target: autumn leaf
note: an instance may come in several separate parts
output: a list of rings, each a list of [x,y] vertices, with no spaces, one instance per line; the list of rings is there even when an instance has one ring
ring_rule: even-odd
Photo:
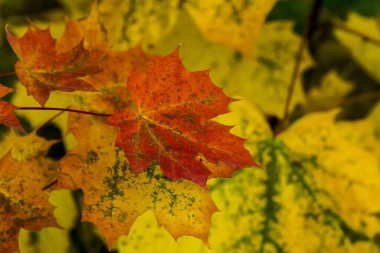
[[[253,143],[255,156],[265,170],[243,169],[233,175],[232,179],[222,179],[212,180],[208,183],[213,198],[220,211],[213,216],[213,225],[210,232],[210,245],[217,252],[314,252],[317,248],[324,252],[378,252],[379,244],[377,239],[380,223],[376,215],[380,209],[379,201],[371,201],[379,195],[380,188],[378,183],[380,178],[378,163],[378,144],[374,138],[373,131],[368,120],[339,122],[335,121],[338,110],[310,114],[296,122],[276,138],[262,136]],[[240,126],[239,134],[243,134],[246,127],[258,126],[255,118],[245,118],[242,114]],[[246,138],[256,134],[247,132]]]
[[[203,1],[186,1],[186,9],[197,25],[204,36],[206,38],[210,41],[222,44],[241,52],[248,57],[252,57],[255,43],[262,29],[266,16],[274,5],[276,1],[272,0],[244,1],[232,0],[233,1],[219,0],[205,0]]]
[[[7,32],[8,41],[17,55],[19,59],[15,66],[16,73],[22,84],[27,88],[28,94],[33,96],[43,107],[49,97],[51,91],[58,90],[69,92],[76,91],[95,91],[95,87],[81,78],[98,73],[102,71],[97,65],[104,59],[104,53],[100,50],[88,50],[84,48],[82,39],[77,45],[67,51],[61,52],[56,49],[56,41],[52,36],[50,32],[50,27],[44,30],[31,25],[23,36],[19,40],[9,32]]]
[[[61,52],[69,51],[72,48],[79,44],[83,39],[84,48],[97,50],[102,49],[106,51],[112,46],[108,42],[107,33],[102,26],[99,19],[100,19],[96,4],[93,4],[89,15],[85,18],[79,20],[75,20],[67,18],[65,21],[65,29],[63,34],[61,38],[56,41],[56,49]]]
[[[264,25],[257,41],[255,58],[250,59],[240,53],[220,45],[213,44],[204,39],[191,18],[185,15],[181,15],[181,19],[178,22],[172,33],[164,39],[153,49],[153,53],[160,54],[167,54],[172,51],[178,46],[178,42],[181,42],[181,49],[180,53],[182,62],[187,69],[191,71],[206,69],[210,69],[210,74],[214,82],[222,87],[225,93],[229,96],[241,98],[259,106],[268,115],[273,115],[279,118],[283,116],[284,107],[297,51],[297,47],[301,39],[298,35],[293,32],[293,23],[284,21],[268,22]],[[309,55],[306,51],[303,55],[290,107],[291,112],[300,104],[305,104],[305,96],[302,87],[302,73],[307,69],[311,67],[313,63]]]
[[[234,170],[244,167],[255,165],[248,151],[243,148],[244,140],[229,133],[230,128],[210,120],[220,114],[228,112],[227,105],[234,100],[226,97],[221,90],[211,82],[208,71],[189,72],[182,66],[177,51],[166,57],[152,57],[147,64],[144,72],[137,68],[133,68],[128,79],[127,86],[131,96],[132,106],[123,110],[116,110],[108,120],[109,124],[121,127],[116,140],[116,146],[123,148],[128,159],[132,170],[137,173],[149,167],[152,162],[157,162],[166,176],[173,180],[188,179],[204,186],[210,172],[196,155],[201,154],[211,163],[223,162]]]
[[[145,49],[159,42],[163,37],[169,33],[177,21],[177,19],[179,12],[180,0],[154,1],[127,1],[119,2],[111,0],[103,0],[98,3],[97,9],[99,13],[101,25],[108,31],[107,36],[110,43],[118,50],[123,50],[135,47],[140,45]]]
[[[159,223],[165,228],[176,238],[185,235],[193,235],[207,241],[211,215],[216,211],[216,207],[209,196],[207,190],[191,182],[184,180],[173,182],[162,174],[158,166],[154,165],[136,175],[130,168],[122,150],[114,146],[114,142],[117,132],[117,128],[105,124],[100,121],[87,116],[72,115],[69,122],[73,122],[71,131],[76,137],[78,145],[67,154],[59,163],[61,175],[57,182],[61,188],[82,189],[84,193],[82,221],[89,221],[95,224],[104,234],[110,248],[117,237],[127,234],[134,222],[140,215],[149,210],[154,212]]]
[[[276,0],[243,1],[209,0],[196,0],[184,1],[178,0],[156,1],[129,1],[119,2],[111,0],[102,0],[92,7],[98,12],[101,25],[107,30],[107,37],[110,43],[118,50],[124,50],[141,45],[145,49],[149,49],[160,43],[165,37],[171,33],[178,21],[184,15],[190,15],[206,40],[224,45],[234,50],[241,52],[245,55],[251,57],[254,52],[254,45],[263,26],[266,16],[275,4]],[[83,12],[83,10],[76,9],[73,4],[66,0],[62,1],[72,12]]]
[[[176,240],[159,224],[152,211],[148,211],[139,217],[134,224],[128,235],[120,238],[117,242],[117,249],[119,253],[137,253],[141,252],[148,253],[154,253],[163,250],[167,253],[216,253],[211,249],[201,240],[195,237],[189,236],[184,236]]]
[[[0,100],[0,124],[3,124],[16,129],[22,132],[25,132],[23,128],[21,126],[18,120],[14,114],[14,111],[17,110],[17,107],[10,103]],[[7,87],[0,84],[0,98],[1,98],[9,93],[13,91],[13,89]]]
[[[94,4],[91,9],[90,15],[84,19],[80,20],[75,20],[67,19],[65,22],[65,28],[63,36],[56,42],[56,49],[63,52],[68,51],[83,40],[84,47],[89,50],[103,50],[106,54],[103,60],[97,63],[97,67],[102,70],[82,78],[81,79],[91,84],[95,88],[100,91],[104,91],[111,87],[124,85],[127,80],[128,74],[133,65],[138,66],[143,66],[147,58],[140,47],[132,48],[128,50],[120,51],[113,51],[108,36],[110,32],[103,27],[102,26],[98,11],[98,6]]]
[[[57,172],[55,163],[45,158],[46,153],[52,142],[39,137],[34,132],[28,135],[20,137],[13,133],[11,136],[12,140],[10,149],[0,160],[0,245],[0,252],[12,252],[18,250],[18,245],[17,241],[20,228],[34,230],[38,230],[48,226],[57,226],[53,215],[54,207],[48,201],[48,196],[43,190],[55,181],[57,177]]]
[[[346,25],[348,29],[353,29],[357,31],[362,31],[365,26],[365,35],[369,36],[374,39],[378,43],[374,43],[346,31],[339,29],[335,30],[335,34],[340,42],[345,46],[350,49],[353,56],[364,68],[371,76],[377,79],[377,81],[380,81],[380,58],[379,60],[380,49],[379,45],[380,37],[379,25],[376,19],[367,18],[356,13],[349,13],[348,18],[344,25]]]

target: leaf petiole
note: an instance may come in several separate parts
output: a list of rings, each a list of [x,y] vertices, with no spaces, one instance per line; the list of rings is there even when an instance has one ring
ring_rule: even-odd
[[[7,73],[0,73],[0,77],[13,75],[17,74],[14,72],[11,72]]]
[[[66,108],[48,107],[18,107],[17,110],[36,110],[53,111],[72,112],[76,113],[85,114],[96,116],[107,117],[111,116],[111,114],[98,113],[94,112],[83,111],[79,110]]]

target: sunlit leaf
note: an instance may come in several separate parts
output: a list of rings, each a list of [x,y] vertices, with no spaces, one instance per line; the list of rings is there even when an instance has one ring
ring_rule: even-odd
[[[127,86],[130,93],[132,103],[128,108],[121,110],[116,110],[108,120],[109,124],[121,127],[116,140],[116,146],[123,148],[132,169],[136,173],[144,170],[153,162],[159,164],[164,174],[173,180],[188,179],[203,186],[211,173],[196,156],[201,153],[210,163],[223,162],[233,170],[255,165],[248,151],[243,148],[244,140],[229,133],[230,128],[210,120],[221,114],[228,112],[227,105],[234,100],[224,95],[222,90],[214,85],[209,78],[208,71],[190,72],[185,69],[180,60],[177,51],[165,57],[153,57],[147,64],[145,69],[133,68],[128,79]],[[216,172],[214,176],[221,176]]]
[[[164,227],[176,238],[185,235],[193,235],[207,241],[211,215],[217,210],[205,189],[191,182],[184,180],[174,182],[164,176],[158,166],[152,166],[136,175],[130,168],[122,150],[113,145],[117,132],[116,128],[89,119],[89,121],[81,121],[75,135],[79,145],[69,152],[59,164],[61,171],[61,176],[58,182],[61,187],[73,189],[82,189],[84,193],[82,220],[93,222],[104,234],[110,247],[117,237],[128,234],[131,227],[137,217],[148,210],[152,210],[155,214],[160,225]]]

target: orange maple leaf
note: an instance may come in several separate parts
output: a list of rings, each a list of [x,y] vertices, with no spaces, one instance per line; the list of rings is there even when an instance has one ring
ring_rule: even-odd
[[[93,4],[91,10],[90,14],[85,18],[79,20],[65,19],[65,29],[64,33],[61,38],[57,40],[56,48],[60,51],[67,51],[78,44],[84,38],[84,45],[86,49],[98,49],[102,48],[105,50],[111,49],[111,46],[107,39],[107,32],[101,24],[99,15],[96,4]]]
[[[215,164],[221,162],[232,168],[231,172],[239,168],[256,165],[253,161],[249,153],[244,147],[244,139],[240,138],[229,133],[230,128],[211,120],[218,115],[228,112],[228,104],[234,100],[224,95],[221,89],[215,86],[210,79],[208,71],[188,72],[182,64],[179,58],[179,49],[170,55],[165,57],[155,56],[149,59],[145,68],[132,68],[128,79],[127,86],[131,96],[132,106],[122,110],[116,110],[109,119],[107,123],[120,127],[120,131],[116,139],[116,146],[123,148],[132,169],[136,173],[146,169],[153,162],[157,162],[166,176],[173,180],[188,179],[201,185],[205,185],[207,179],[211,173],[198,157],[200,153],[210,162]]]
[[[74,149],[70,150],[67,154],[58,164],[61,171],[58,181],[58,188],[82,189],[84,193],[82,215],[82,221],[89,221],[95,224],[103,233],[107,239],[110,248],[117,237],[128,234],[134,222],[140,215],[149,210],[153,211],[160,225],[169,231],[174,238],[186,235],[196,236],[207,242],[209,230],[211,223],[211,217],[217,209],[209,194],[208,190],[194,183],[184,180],[173,182],[162,174],[158,166],[152,166],[148,169],[138,174],[132,172],[122,150],[114,146],[114,142],[118,129],[104,123],[101,119],[90,116],[69,114],[70,132],[74,134],[78,144]]]
[[[55,208],[48,201],[48,196],[43,189],[54,181],[57,176],[57,170],[54,162],[47,160],[45,156],[49,147],[54,142],[44,140],[33,133],[26,136],[11,135],[13,147],[0,160],[0,252],[13,252],[18,250],[18,235],[20,228],[32,230],[38,230],[48,226],[57,226],[53,213]]]
[[[10,103],[3,101],[0,100],[0,124],[3,124],[16,129],[22,132],[26,132],[24,130],[21,126],[15,115],[14,116],[14,111],[17,110],[17,107]],[[0,98],[1,98],[9,93],[13,91],[13,89],[4,86],[0,84]]]
[[[19,59],[15,66],[15,71],[22,84],[27,88],[28,94],[33,96],[43,107],[49,97],[51,91],[57,90],[69,92],[76,91],[94,91],[96,90],[91,84],[82,78],[101,72],[102,70],[98,65],[104,58],[105,53],[101,50],[92,49],[90,50],[85,49],[83,45],[83,40],[69,50],[63,52],[56,49],[56,41],[52,36],[49,28],[43,30],[32,25],[23,36],[19,40],[7,31],[7,39]]]
[[[103,91],[111,87],[124,85],[127,80],[128,74],[133,65],[140,66],[146,61],[147,56],[140,47],[133,48],[129,50],[116,52],[111,50],[111,46],[108,41],[107,36],[107,32],[101,24],[99,18],[99,14],[97,10],[97,6],[93,4],[90,15],[86,18],[81,20],[75,20],[67,19],[65,22],[65,30],[63,36],[56,42],[56,49],[60,51],[68,51],[83,40],[84,46],[86,49],[93,50],[93,49],[102,50],[107,53],[103,60],[97,66],[102,70],[101,72],[84,77],[82,80],[86,81],[98,90]]]

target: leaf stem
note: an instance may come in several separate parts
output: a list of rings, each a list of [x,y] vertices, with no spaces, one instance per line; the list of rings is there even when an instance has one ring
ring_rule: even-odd
[[[335,28],[346,32],[359,37],[366,41],[370,42],[378,46],[380,46],[380,40],[372,37],[352,28],[348,27],[338,20],[334,20],[332,21],[331,22],[332,26]]]
[[[290,106],[296,83],[301,64],[303,53],[304,50],[317,27],[317,24],[320,12],[324,0],[315,0],[308,16],[305,29],[296,54],[295,61],[290,83],[288,88],[287,97],[285,103],[284,112],[283,117],[279,126],[275,131],[275,135],[279,134],[279,133],[285,129],[288,123],[289,119],[289,114]]]
[[[57,184],[58,180],[56,179],[41,189],[44,191],[47,190],[56,184]]]
[[[305,37],[303,37],[300,42],[296,55],[295,63],[294,66],[293,70],[290,84],[288,88],[287,94],[284,111],[283,117],[282,121],[280,125],[280,131],[284,130],[284,129],[288,123],[291,100],[293,95],[295,86],[300,68],[302,60],[303,52],[307,44],[307,41]]]
[[[65,108],[47,107],[18,107],[17,110],[36,110],[53,111],[72,112],[76,113],[85,114],[96,116],[107,117],[111,116],[111,114],[107,114],[92,112],[84,111],[73,109]]]
[[[0,73],[0,77],[13,75],[17,74],[14,72],[10,72],[6,73]]]

